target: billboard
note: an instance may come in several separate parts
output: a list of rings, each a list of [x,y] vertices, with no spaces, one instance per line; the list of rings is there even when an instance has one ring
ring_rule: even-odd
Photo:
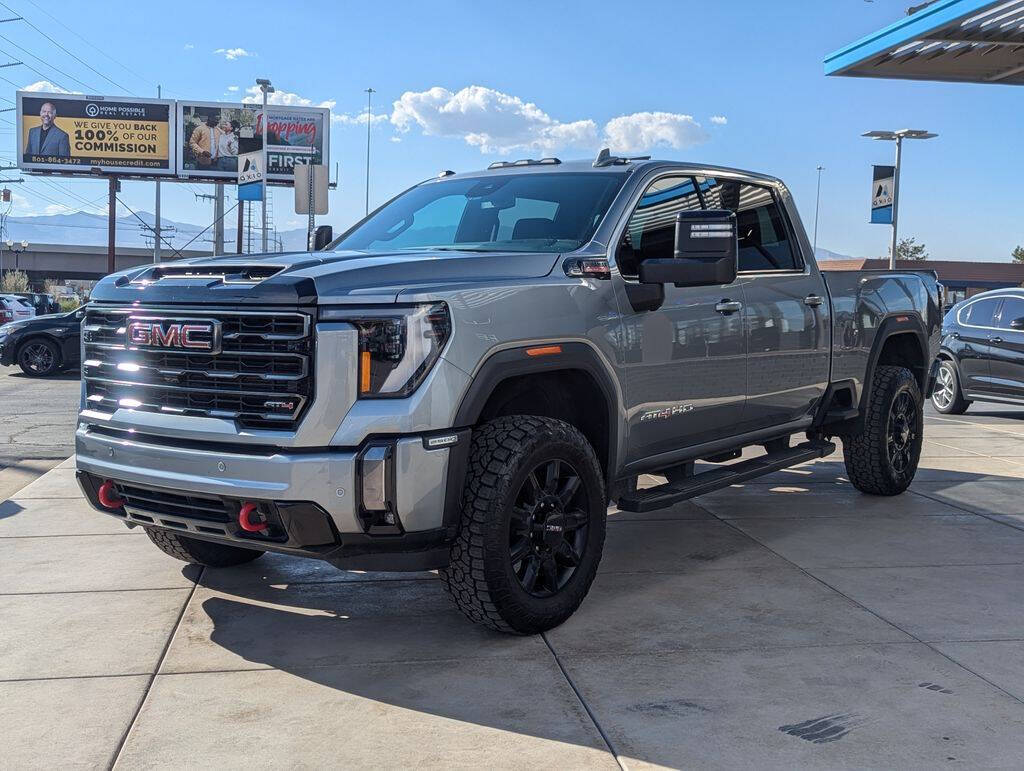
[[[177,167],[179,177],[202,180],[238,181],[239,144],[259,136],[263,131],[261,105],[179,101],[177,105],[177,121],[179,128],[177,148]],[[330,112],[325,108],[268,105],[268,145],[267,150],[268,182],[293,182],[293,167],[297,164],[328,164]]]
[[[59,171],[71,173],[87,173],[97,167],[105,173],[129,175],[173,175],[175,171],[173,149],[175,142],[174,101],[121,97],[107,97],[18,91],[17,96],[17,117],[18,167],[26,171]]]

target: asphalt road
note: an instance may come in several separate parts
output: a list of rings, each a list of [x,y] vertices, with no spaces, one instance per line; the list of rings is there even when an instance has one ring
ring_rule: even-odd
[[[79,399],[80,382],[78,371],[68,371],[54,378],[42,379],[26,377],[18,367],[0,367],[0,500],[6,499],[38,476],[73,454],[75,422]]]

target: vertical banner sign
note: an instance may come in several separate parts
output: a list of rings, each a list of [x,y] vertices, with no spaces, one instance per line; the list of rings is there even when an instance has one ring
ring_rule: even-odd
[[[238,201],[262,201],[262,185],[264,174],[263,139],[262,134],[255,132],[251,125],[241,132],[238,145],[237,160]]]
[[[83,174],[98,168],[104,173],[131,175],[170,175],[174,173],[174,146],[175,129],[174,102],[170,100],[155,100],[130,97],[105,97],[18,91],[17,96],[17,121],[18,167],[26,171],[54,171]]]
[[[874,165],[873,172],[870,224],[886,224],[891,225],[893,220],[893,196],[895,167],[891,165]]]

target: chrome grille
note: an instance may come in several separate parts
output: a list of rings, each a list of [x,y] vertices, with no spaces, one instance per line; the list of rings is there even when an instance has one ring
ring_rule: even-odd
[[[112,413],[117,408],[232,419],[244,426],[285,430],[294,428],[312,397],[312,343],[310,315],[295,311],[236,311],[189,308],[89,308],[83,323],[83,370],[88,408]],[[188,350],[177,348],[144,348],[128,344],[127,328],[131,318],[183,319],[219,322],[222,334],[219,352]]]

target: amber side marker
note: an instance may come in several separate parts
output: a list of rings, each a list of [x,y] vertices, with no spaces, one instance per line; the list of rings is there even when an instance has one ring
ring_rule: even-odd
[[[554,355],[562,353],[562,347],[559,345],[551,345],[547,346],[543,346],[526,349],[526,354],[532,357],[550,355]]]
[[[360,355],[361,360],[360,365],[360,393],[367,393],[370,391],[371,377],[371,353],[368,351],[363,351]]]

